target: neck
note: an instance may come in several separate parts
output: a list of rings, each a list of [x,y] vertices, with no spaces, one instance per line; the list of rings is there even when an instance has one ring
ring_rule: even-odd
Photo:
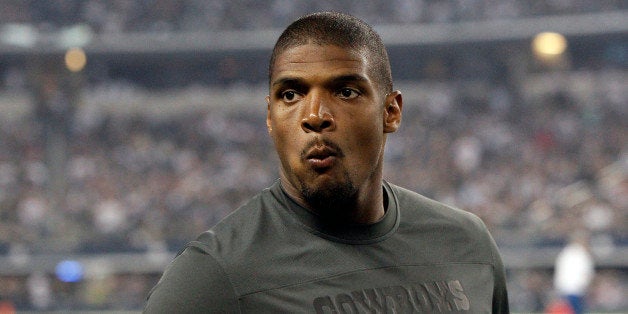
[[[332,191],[316,197],[304,197],[304,192],[296,190],[291,184],[285,184],[282,179],[282,185],[287,194],[297,203],[316,215],[336,224],[351,224],[366,225],[378,222],[384,215],[387,202],[387,198],[383,190],[381,180],[366,193],[359,190],[349,195],[343,194],[342,191]],[[328,196],[333,194],[335,197]],[[339,195],[343,195],[342,197],[337,197]]]

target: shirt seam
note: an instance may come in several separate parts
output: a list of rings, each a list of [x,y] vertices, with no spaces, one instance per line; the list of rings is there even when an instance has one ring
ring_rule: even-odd
[[[434,267],[452,265],[484,265],[491,266],[493,269],[495,266],[492,262],[478,261],[472,261],[468,262],[452,262],[448,263],[428,264],[410,264],[396,265],[376,267],[370,268],[358,269],[340,273],[301,282],[293,283],[271,288],[258,290],[241,294],[239,297],[240,299],[254,294],[286,288],[314,282],[322,280],[325,280],[343,276],[366,271],[375,270],[379,270],[391,268],[412,267]]]

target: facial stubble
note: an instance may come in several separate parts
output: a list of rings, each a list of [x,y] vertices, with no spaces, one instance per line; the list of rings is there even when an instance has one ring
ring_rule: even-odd
[[[327,183],[323,186],[315,187],[310,186],[303,180],[299,178],[301,195],[310,208],[322,216],[339,215],[338,211],[348,210],[354,208],[357,203],[357,189],[350,178],[349,172],[345,170],[342,174],[344,180],[340,181],[335,181]]]

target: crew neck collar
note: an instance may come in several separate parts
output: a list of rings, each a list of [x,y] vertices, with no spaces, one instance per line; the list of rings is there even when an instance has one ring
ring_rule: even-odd
[[[275,193],[284,203],[291,213],[295,214],[298,221],[310,232],[332,241],[350,244],[372,244],[383,240],[394,233],[399,224],[399,211],[396,196],[392,191],[388,183],[383,181],[382,187],[385,199],[387,199],[387,205],[384,216],[377,222],[370,224],[336,224],[316,214],[300,205],[285,193],[279,179],[272,189]]]

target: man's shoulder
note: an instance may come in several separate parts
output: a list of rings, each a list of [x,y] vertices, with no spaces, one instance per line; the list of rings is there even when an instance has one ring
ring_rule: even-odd
[[[260,192],[208,230],[199,235],[194,241],[190,241],[178,254],[178,263],[188,265],[186,272],[209,272],[203,276],[223,278],[229,283],[229,287],[239,295],[261,287],[261,283],[255,282],[255,277],[250,274],[257,269],[250,267],[254,261],[260,262],[264,265],[270,265],[268,252],[272,249],[277,249],[276,240],[280,228],[285,228],[285,218],[280,208],[281,202],[273,194],[272,187]],[[262,269],[260,265],[257,270]]]
[[[477,241],[484,242],[490,237],[489,231],[483,221],[475,214],[430,198],[416,192],[389,183],[398,204],[400,212],[402,225],[410,228],[442,230],[447,230],[447,233],[451,233],[464,234],[469,237],[473,238]]]
[[[466,222],[472,221],[475,223],[481,223],[480,217],[468,211],[441,202],[405,188],[392,184],[388,183],[392,189],[403,215],[418,215],[424,218],[436,218],[451,219],[455,221]]]
[[[443,203],[429,198],[415,192],[393,185],[391,188],[397,199],[401,217],[400,236],[411,238],[418,242],[427,241],[430,248],[436,250],[445,250],[442,259],[449,259],[453,261],[470,261],[495,264],[497,251],[489,231],[483,221],[476,215],[472,213]],[[453,254],[457,251],[459,255]],[[468,254],[470,250],[474,252]]]
[[[259,229],[266,228],[271,228],[271,225],[277,220],[279,215],[274,211],[281,206],[273,193],[273,188],[271,187],[263,190],[259,193],[249,199],[239,207],[218,222],[207,231],[203,233],[193,242],[197,244],[202,243],[206,250],[222,250],[235,247],[242,247],[243,242],[249,242],[259,240],[256,233]]]

